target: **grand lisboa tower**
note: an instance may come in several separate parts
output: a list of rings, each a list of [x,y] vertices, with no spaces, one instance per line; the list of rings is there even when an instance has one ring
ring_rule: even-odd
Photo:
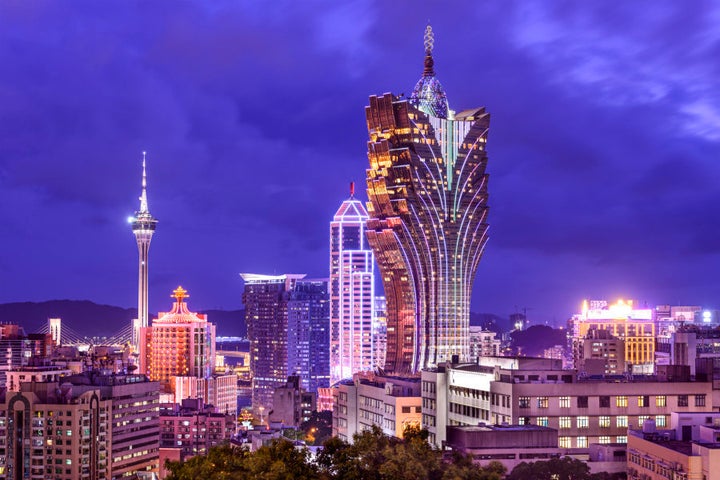
[[[425,57],[423,74],[409,98],[388,94],[370,97],[366,113],[369,136],[368,149],[369,167],[367,171],[368,209],[367,238],[378,262],[387,301],[387,348],[385,372],[389,374],[411,374],[457,357],[461,362],[469,357],[469,312],[471,293],[477,268],[487,240],[487,205],[486,142],[490,117],[483,107],[455,112],[449,108],[447,97],[435,74],[433,55],[434,35],[429,25],[425,32]]]

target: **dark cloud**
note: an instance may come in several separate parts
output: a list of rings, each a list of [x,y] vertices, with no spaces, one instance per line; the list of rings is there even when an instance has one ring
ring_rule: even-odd
[[[422,32],[429,17],[436,32],[436,69],[454,109],[485,105],[492,116],[489,150],[491,237],[475,283],[474,310],[507,313],[526,306],[537,321],[564,320],[584,297],[625,296],[656,302],[701,303],[715,307],[719,282],[712,268],[718,255],[715,213],[719,198],[720,95],[715,80],[720,72],[720,8],[709,2],[636,2],[610,5],[569,2],[390,2],[182,2],[170,9],[150,2],[11,2],[0,5],[0,99],[0,244],[4,252],[0,301],[83,298],[124,306],[134,304],[136,249],[125,219],[138,205],[140,151],[148,150],[151,211],[161,220],[151,250],[152,310],[168,309],[169,291],[180,283],[191,290],[193,306],[235,308],[241,303],[239,272],[327,274],[328,223],[352,180],[362,185],[367,164],[364,108],[369,94],[410,92],[422,69]]]

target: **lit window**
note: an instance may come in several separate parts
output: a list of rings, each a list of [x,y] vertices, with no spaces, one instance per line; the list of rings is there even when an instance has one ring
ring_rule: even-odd
[[[530,397],[519,397],[519,408],[530,408]]]
[[[649,407],[649,396],[647,395],[643,395],[645,396],[638,396],[638,407]]]
[[[549,402],[548,397],[539,397],[538,396],[537,401],[538,408],[548,408],[549,404]]]
[[[666,416],[664,415],[656,415],[655,418],[655,422],[657,427],[666,427]]]
[[[616,407],[627,407],[628,405],[628,401],[627,396],[617,396],[616,399]]]
[[[536,421],[538,426],[542,426],[547,427],[548,425],[548,417],[537,417]]]
[[[558,438],[559,442],[559,447],[562,448],[571,448],[571,437],[568,437],[564,436]]]
[[[638,417],[638,427],[640,430],[643,426],[645,421],[649,419],[651,417],[648,415],[641,415],[639,416]]]
[[[599,419],[599,427],[602,428],[610,428],[611,424],[611,417],[609,416],[600,416]]]
[[[656,396],[656,406],[659,407],[666,407],[667,405],[667,399],[665,395],[660,395]]]
[[[587,448],[588,446],[588,438],[585,436],[578,436],[577,439],[577,448]]]
[[[610,436],[600,436],[599,439],[599,443],[602,444],[607,444],[611,443],[611,439]]]
[[[568,396],[562,396],[564,397],[559,397],[559,407],[562,408],[570,408],[570,397]]]
[[[589,417],[587,416],[578,416],[577,419],[577,428],[589,428]]]
[[[627,436],[617,436],[616,438],[616,442],[619,443],[627,443]]]
[[[559,429],[566,429],[571,428],[571,425],[572,421],[571,417],[559,417]]]
[[[616,416],[616,426],[619,427],[624,427],[624,428],[628,427],[628,417],[624,415],[620,416]]]

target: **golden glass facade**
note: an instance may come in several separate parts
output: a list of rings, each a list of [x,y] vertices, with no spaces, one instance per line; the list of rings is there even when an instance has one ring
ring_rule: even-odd
[[[370,167],[367,171],[368,211],[367,237],[378,262],[387,301],[387,349],[385,370],[394,373],[412,373],[448,360],[455,354],[465,361],[469,356],[469,305],[474,278],[487,238],[487,175],[485,171],[487,160],[485,149],[490,116],[482,107],[456,113],[448,109],[445,117],[440,116],[431,99],[415,97],[408,99],[386,94],[380,97],[371,96],[366,116],[369,135],[368,154]],[[421,83],[432,83],[433,91],[442,92],[432,69],[427,68]],[[430,52],[426,43],[426,67]]]

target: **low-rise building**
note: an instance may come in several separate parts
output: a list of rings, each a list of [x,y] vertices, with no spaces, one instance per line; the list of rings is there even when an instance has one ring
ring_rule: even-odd
[[[352,381],[342,381],[334,387],[333,426],[333,435],[351,443],[354,434],[376,425],[380,427],[386,435],[402,438],[404,430],[409,426],[421,427],[421,413],[420,378],[408,378],[374,375],[363,376],[355,375]]]

